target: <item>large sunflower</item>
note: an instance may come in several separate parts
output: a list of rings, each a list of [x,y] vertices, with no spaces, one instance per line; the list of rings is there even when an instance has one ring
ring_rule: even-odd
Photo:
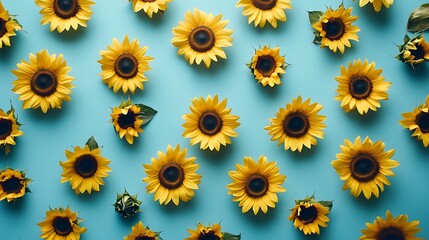
[[[191,112],[182,116],[182,118],[186,121],[182,126],[186,129],[182,135],[187,138],[191,138],[190,143],[193,145],[200,143],[200,149],[205,149],[209,148],[211,150],[215,149],[219,151],[221,145],[231,144],[230,137],[236,137],[239,135],[233,130],[241,124],[238,121],[239,117],[231,114],[231,108],[226,108],[227,98],[220,102],[216,94],[213,99],[210,95],[205,99],[203,98],[194,98],[190,107]]]
[[[360,240],[414,240],[422,240],[422,238],[417,237],[414,235],[422,230],[418,226],[420,222],[418,221],[414,221],[408,222],[408,215],[400,215],[394,218],[390,212],[391,211],[386,211],[386,219],[379,217],[371,223],[366,223],[367,229],[361,230],[363,234],[359,239]]]
[[[356,16],[351,16],[352,8],[345,9],[342,4],[338,9],[334,10],[332,8],[328,8],[325,13],[320,16],[319,20],[312,24],[313,28],[317,31],[315,33],[317,41],[314,42],[322,44],[319,46],[322,48],[328,46],[334,53],[338,50],[343,54],[346,46],[351,48],[351,44],[349,40],[353,40],[358,41],[358,37],[356,33],[360,31],[359,27],[351,25],[359,18]]]
[[[194,229],[188,229],[190,236],[184,239],[185,240],[206,240],[204,239],[211,240],[219,240],[223,239],[223,235],[221,231],[221,226],[218,224],[214,224],[211,226],[204,226],[204,225],[200,223],[197,228],[198,229],[192,230]]]
[[[66,209],[60,208],[51,209],[46,211],[46,215],[45,220],[37,224],[41,227],[42,234],[39,236],[43,239],[48,240],[80,240],[80,235],[86,232],[86,228],[79,226],[81,219],[77,217],[77,213],[73,212],[68,206]]]
[[[270,133],[272,141],[278,140],[278,145],[284,144],[285,150],[291,149],[293,151],[297,150],[301,153],[303,146],[311,149],[311,145],[316,145],[317,143],[316,137],[322,139],[324,134],[323,129],[327,126],[322,122],[327,118],[317,113],[324,107],[316,102],[311,104],[310,103],[311,99],[309,98],[303,103],[300,95],[297,99],[292,99],[292,103],[286,104],[286,108],[280,108],[275,117],[270,119],[271,125],[264,128]]]
[[[83,27],[87,27],[87,22],[91,17],[93,12],[90,8],[95,2],[88,0],[34,0],[37,6],[41,8],[40,12],[43,16],[41,21],[41,25],[50,24],[50,31],[56,30],[60,33],[64,31],[64,30],[69,31],[71,26],[75,31],[79,25]]]
[[[16,137],[22,136],[24,133],[19,128],[21,124],[18,121],[16,115],[15,117],[15,112],[12,106],[11,105],[11,109],[7,112],[5,113],[1,108],[0,111],[0,147],[4,147],[5,152],[7,155],[10,151],[10,146],[12,145],[16,145],[15,138]]]
[[[8,168],[6,170],[0,171],[0,201],[5,199],[9,202],[13,201],[24,196],[26,192],[30,192],[28,186],[31,180],[25,177],[25,172],[23,171],[15,170]]]
[[[277,20],[284,22],[286,21],[285,9],[290,9],[292,8],[290,0],[241,0],[235,5],[238,7],[243,7],[243,15],[248,17],[248,22],[249,24],[253,22],[255,27],[258,26],[262,28],[264,27],[267,21],[275,28],[277,27]]]
[[[140,221],[137,224],[132,227],[132,232],[127,236],[122,239],[127,240],[158,240],[160,239],[159,234],[159,232],[155,232],[151,230],[147,227]]]
[[[109,88],[112,88],[115,93],[120,89],[125,93],[129,92],[134,93],[137,88],[144,90],[143,82],[148,80],[144,73],[150,69],[149,62],[153,60],[153,58],[145,55],[148,47],[140,47],[140,42],[136,39],[130,42],[127,34],[121,44],[115,37],[113,40],[113,45],[108,46],[106,50],[100,51],[101,59],[97,61],[101,64],[102,71],[100,75],[103,81],[108,84]]]
[[[186,202],[192,199],[195,195],[194,190],[197,190],[202,176],[195,172],[199,168],[199,164],[195,164],[195,157],[186,158],[187,149],[185,148],[181,150],[178,144],[173,150],[172,146],[168,145],[166,153],[158,151],[158,158],[151,158],[151,164],[143,164],[147,176],[142,180],[148,184],[146,188],[148,193],[154,193],[154,200],[159,202],[161,204],[167,205],[171,200],[175,205],[179,205],[179,199]]]
[[[92,190],[96,191],[100,191],[100,185],[104,185],[104,181],[102,178],[106,177],[111,170],[108,166],[110,161],[100,155],[100,149],[94,139],[90,138],[83,149],[78,146],[75,147],[73,152],[65,150],[67,161],[59,163],[63,169],[61,183],[70,181],[70,185],[76,194],[87,192],[90,194]]]
[[[287,177],[280,173],[280,169],[277,167],[276,162],[268,162],[265,156],[261,155],[259,158],[257,163],[250,157],[244,156],[244,165],[236,164],[236,171],[229,171],[228,174],[234,182],[227,185],[228,193],[232,195],[235,202],[239,202],[239,207],[242,207],[242,212],[245,213],[252,209],[255,216],[261,209],[264,214],[268,211],[268,207],[275,208],[275,204],[278,200],[277,195],[278,192],[284,192],[287,190],[282,185]]]
[[[378,12],[382,9],[381,8],[383,4],[386,8],[388,8],[393,4],[394,0],[360,0],[359,5],[361,8],[369,3],[373,4],[373,7],[376,12]]]
[[[350,189],[353,196],[358,197],[362,192],[367,200],[373,195],[378,198],[379,196],[379,191],[384,192],[384,185],[390,185],[390,183],[386,176],[394,176],[392,168],[399,166],[399,162],[391,159],[395,152],[395,150],[384,151],[385,145],[381,140],[373,143],[367,136],[362,143],[360,136],[358,136],[353,143],[349,140],[345,139],[345,145],[340,145],[341,152],[336,155],[337,159],[331,162],[332,165],[339,175],[341,180],[345,181],[343,188],[343,190]]]
[[[0,1],[0,50],[3,46],[3,44],[6,46],[11,46],[10,38],[14,36],[16,36],[16,31],[21,30],[23,30],[21,26],[13,16],[9,15],[9,13],[4,7],[2,3]]]
[[[285,63],[285,58],[280,55],[280,47],[271,48],[267,46],[266,46],[255,51],[255,55],[253,56],[251,61],[248,65],[252,72],[256,80],[263,86],[269,85],[271,87],[282,84],[280,79],[281,74],[285,73],[285,68],[287,67],[287,63]]]
[[[388,100],[388,95],[387,91],[392,82],[387,82],[381,74],[383,70],[381,69],[376,69],[376,65],[375,62],[368,63],[367,58],[363,63],[360,59],[357,61],[350,62],[347,69],[341,65],[341,75],[334,78],[339,83],[337,90],[338,95],[334,98],[341,102],[341,107],[347,112],[357,108],[359,114],[363,115],[367,113],[370,108],[373,112],[374,111],[381,107],[379,100]]]
[[[402,114],[403,119],[399,123],[405,128],[410,130],[414,130],[412,136],[417,138],[417,139],[422,141],[424,147],[429,147],[429,94],[426,98],[426,102],[417,107],[411,112],[407,112]]]
[[[162,13],[167,10],[168,4],[173,0],[130,0],[128,1],[132,1],[132,7],[134,12],[138,12],[142,10],[151,18],[154,13],[156,14],[156,13],[160,12]]]
[[[29,63],[22,59],[22,62],[17,64],[18,70],[12,70],[12,73],[18,78],[12,83],[14,86],[12,90],[19,95],[19,100],[24,100],[23,109],[32,108],[40,108],[45,113],[51,108],[61,108],[62,101],[70,101],[71,89],[75,87],[71,84],[74,78],[66,74],[72,69],[67,65],[62,54],[58,55],[54,54],[50,55],[47,50],[43,50],[35,54],[29,54]]]
[[[398,46],[399,50],[400,53],[396,56],[397,59],[407,64],[410,64],[412,67],[425,61],[429,61],[429,43],[425,41],[424,35],[420,34],[416,36],[412,38],[411,38],[407,35],[405,35],[404,40],[404,44]]]
[[[227,20],[221,20],[222,15],[213,16],[212,14],[208,14],[195,8],[193,13],[189,10],[185,15],[185,22],[179,22],[179,25],[173,28],[173,32],[174,36],[171,43],[178,48],[178,55],[184,55],[191,65],[195,62],[199,65],[203,60],[207,68],[209,68],[212,60],[217,62],[217,56],[226,59],[226,54],[222,48],[232,46],[232,36],[233,30],[225,29],[228,22]]]

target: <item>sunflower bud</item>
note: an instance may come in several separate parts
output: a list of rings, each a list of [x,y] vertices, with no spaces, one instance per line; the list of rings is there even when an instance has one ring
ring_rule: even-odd
[[[126,191],[122,194],[117,194],[117,198],[115,204],[113,204],[115,208],[115,211],[119,213],[122,217],[126,218],[130,216],[133,216],[139,212],[140,210],[141,201],[137,200],[137,195],[131,195],[125,190]]]

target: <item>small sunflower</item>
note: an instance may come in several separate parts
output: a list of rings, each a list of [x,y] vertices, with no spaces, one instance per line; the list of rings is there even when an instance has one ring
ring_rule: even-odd
[[[361,8],[369,3],[371,3],[372,4],[375,11],[378,12],[381,10],[383,4],[386,8],[388,8],[392,5],[393,5],[394,0],[360,0],[359,5]]]
[[[264,214],[268,211],[268,207],[275,208],[275,204],[278,200],[277,195],[278,192],[286,192],[285,188],[281,186],[287,177],[280,173],[280,169],[277,167],[276,162],[268,162],[265,156],[261,155],[256,163],[251,157],[244,156],[244,165],[235,164],[237,171],[229,171],[228,174],[234,182],[227,185],[228,193],[232,195],[235,202],[239,202],[239,207],[242,207],[242,212],[244,213],[252,209],[255,216],[261,209]]]
[[[186,202],[192,199],[195,195],[194,190],[197,190],[202,176],[196,173],[196,171],[200,165],[195,163],[195,157],[186,158],[187,148],[181,149],[179,144],[173,150],[172,146],[168,145],[166,153],[158,151],[158,158],[151,158],[151,164],[143,164],[147,176],[142,180],[148,184],[146,188],[148,193],[154,193],[154,201],[159,201],[160,204],[167,205],[171,200],[177,206],[179,203],[179,199]]]
[[[122,239],[127,240],[160,240],[160,234],[159,232],[155,232],[151,230],[147,227],[140,221],[137,224],[132,227],[132,232],[127,236]]]
[[[219,151],[221,145],[231,144],[230,137],[236,137],[239,135],[233,130],[241,124],[238,121],[239,117],[231,114],[231,108],[226,108],[227,98],[220,102],[216,94],[213,99],[210,95],[205,99],[203,98],[194,98],[190,107],[191,112],[182,116],[182,117],[186,122],[182,125],[185,130],[182,135],[187,138],[191,138],[190,143],[193,145],[200,143],[200,149],[205,149],[209,148],[211,150],[215,149]]]
[[[322,139],[324,134],[323,129],[327,126],[322,122],[327,118],[317,113],[324,107],[316,102],[311,104],[310,103],[311,99],[309,98],[303,103],[300,95],[297,99],[292,99],[292,103],[286,104],[286,108],[280,108],[275,117],[270,119],[271,125],[264,128],[270,133],[272,141],[278,140],[278,145],[284,144],[285,150],[291,149],[293,151],[302,151],[303,145],[310,149],[312,145],[316,145],[317,143],[316,137]]]
[[[314,196],[305,198],[304,200],[295,200],[295,206],[291,209],[291,213],[288,219],[294,222],[294,227],[299,229],[301,231],[306,235],[312,234],[316,234],[320,235],[320,227],[328,227],[329,218],[327,216],[330,212],[332,208],[332,201],[324,201],[316,202]]]
[[[16,145],[15,138],[23,135],[24,133],[18,128],[22,125],[18,122],[18,118],[15,115],[15,111],[11,104],[11,108],[9,111],[5,112],[1,109],[0,110],[0,147],[4,147],[5,152],[6,156],[10,151],[10,149],[11,145]]]
[[[167,10],[168,4],[173,1],[171,0],[128,0],[132,2],[132,7],[134,12],[138,12],[142,10],[143,10],[151,19],[153,15],[155,12],[155,14],[159,12],[162,13]]]
[[[386,82],[384,77],[381,74],[383,70],[381,69],[376,69],[376,65],[375,62],[368,63],[367,58],[363,63],[360,59],[357,61],[350,62],[347,69],[341,65],[341,75],[334,78],[339,83],[337,90],[338,95],[334,98],[341,102],[341,107],[347,112],[357,108],[359,114],[363,115],[367,113],[370,108],[373,112],[378,110],[376,109],[381,107],[379,100],[388,100],[388,95],[387,91],[392,82]]]
[[[424,240],[414,235],[422,230],[418,226],[420,222],[418,221],[414,221],[408,222],[408,215],[400,215],[394,218],[390,212],[391,211],[386,211],[386,220],[379,217],[371,223],[366,223],[366,229],[360,231],[364,234],[358,240],[396,240],[394,239],[403,240]]]
[[[399,45],[398,48],[400,53],[396,56],[397,59],[405,63],[411,65],[414,69],[414,65],[420,64],[421,63],[425,61],[429,61],[429,43],[425,41],[425,37],[421,34],[411,38],[407,35],[405,35],[404,39],[404,43],[403,45]]]
[[[151,69],[148,63],[154,59],[152,57],[145,55],[148,47],[140,47],[140,42],[136,39],[130,42],[127,34],[121,44],[116,38],[113,38],[113,45],[108,46],[106,50],[100,51],[101,59],[97,61],[101,64],[102,71],[100,74],[104,83],[107,83],[109,88],[112,88],[115,93],[121,88],[124,94],[129,91],[133,94],[137,88],[143,90],[144,88],[143,82],[148,80],[144,73]]]
[[[226,54],[222,48],[232,46],[232,36],[233,30],[225,29],[225,28],[229,20],[221,20],[222,16],[221,14],[214,17],[212,14],[207,14],[204,12],[194,8],[194,12],[188,11],[185,15],[185,22],[179,22],[179,25],[173,28],[173,32],[174,36],[171,43],[178,48],[178,55],[184,55],[189,64],[194,64],[194,62],[199,65],[203,61],[208,69],[209,68],[212,60],[217,62],[217,56],[226,59]]]
[[[74,147],[74,152],[65,150],[67,161],[59,163],[63,169],[61,183],[70,181],[70,185],[76,194],[87,192],[90,194],[92,190],[96,191],[100,191],[100,185],[104,185],[104,181],[102,178],[106,177],[111,170],[108,166],[110,161],[100,155],[100,148],[92,136],[87,142],[83,149],[78,146]]]
[[[41,8],[40,12],[43,16],[41,21],[41,25],[50,24],[50,31],[56,30],[60,33],[64,31],[64,30],[69,31],[70,27],[77,31],[78,26],[87,27],[87,22],[91,17],[93,12],[90,8],[95,2],[88,0],[34,0],[37,6]]]
[[[14,36],[16,36],[16,31],[21,30],[22,30],[22,27],[15,18],[15,17],[10,15],[8,11],[4,8],[3,4],[0,1],[0,50],[3,46],[3,44],[6,46],[11,46],[10,38]]]
[[[285,9],[290,9],[292,8],[290,0],[241,0],[235,5],[238,7],[243,7],[243,16],[248,16],[248,24],[254,22],[254,27],[258,26],[262,28],[264,27],[267,21],[275,28],[277,27],[277,20],[284,22],[286,21]]]
[[[219,240],[223,239],[223,235],[221,231],[221,226],[218,224],[214,224],[211,226],[204,226],[204,225],[200,223],[197,228],[198,229],[192,230],[194,229],[188,229],[188,231],[191,236],[190,236],[184,239],[187,240],[202,240],[206,239],[215,240]]]
[[[321,48],[328,46],[333,52],[337,52],[338,49],[342,53],[344,53],[345,47],[351,47],[350,40],[360,41],[356,33],[360,31],[359,27],[351,25],[359,18],[356,16],[351,16],[352,8],[345,9],[342,4],[338,9],[334,10],[332,8],[328,8],[325,12],[316,11],[312,12],[309,12],[310,16],[310,21],[312,26],[315,30],[315,38],[313,42],[319,44]]]
[[[367,136],[362,143],[360,136],[358,136],[353,143],[349,140],[345,139],[345,145],[340,145],[341,152],[336,155],[337,159],[331,162],[332,165],[339,175],[341,180],[345,181],[343,188],[343,190],[350,189],[351,193],[354,197],[358,197],[363,192],[366,199],[370,199],[372,195],[378,198],[379,196],[379,191],[384,192],[384,185],[390,185],[390,183],[386,176],[394,176],[392,168],[399,166],[399,162],[391,159],[396,151],[392,149],[392,150],[385,151],[385,145],[381,140],[373,143]]]
[[[280,47],[271,48],[265,45],[264,47],[255,51],[255,55],[253,56],[251,61],[248,65],[256,80],[263,86],[269,85],[271,87],[282,84],[280,79],[281,75],[285,73],[285,70],[288,65],[285,61],[285,57],[280,55]]]
[[[422,104],[416,108],[411,112],[407,112],[402,114],[403,119],[399,123],[405,128],[410,130],[414,130],[412,136],[423,142],[424,147],[429,147],[429,94],[426,98],[426,103]]]
[[[13,201],[22,197],[27,193],[25,192],[31,192],[28,186],[32,180],[25,177],[25,171],[14,170],[9,168],[5,170],[0,170],[0,201],[5,199],[9,202]]]
[[[37,224],[41,227],[42,234],[39,236],[43,239],[48,240],[80,240],[80,235],[86,232],[86,228],[78,226],[83,219],[78,218],[77,213],[73,212],[68,206],[66,209],[60,208],[51,209],[46,211],[46,215],[45,220]]]
[[[18,70],[12,70],[12,73],[18,78],[12,83],[14,86],[12,90],[19,95],[19,100],[24,100],[23,109],[34,108],[32,109],[39,108],[45,113],[51,108],[61,108],[62,101],[70,101],[71,89],[75,87],[71,84],[75,77],[68,76],[68,72],[72,69],[67,65],[62,54],[57,55],[55,54],[49,55],[48,50],[43,50],[35,54],[29,54],[29,63],[22,59],[22,62],[17,64]]]

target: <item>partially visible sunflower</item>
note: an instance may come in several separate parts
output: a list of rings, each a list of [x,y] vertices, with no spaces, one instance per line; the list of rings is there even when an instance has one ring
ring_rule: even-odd
[[[331,162],[332,165],[340,177],[341,180],[345,181],[343,188],[343,190],[350,189],[351,194],[355,197],[357,197],[363,192],[366,199],[370,199],[373,194],[377,198],[379,197],[379,193],[384,191],[384,185],[390,185],[390,183],[386,176],[394,176],[392,168],[399,166],[399,162],[391,159],[396,151],[394,149],[385,151],[385,145],[381,140],[374,143],[367,136],[362,143],[360,136],[358,136],[353,143],[349,140],[345,139],[345,145],[340,145],[341,152],[336,155],[337,159]]]
[[[29,54],[29,63],[22,59],[22,62],[17,64],[18,70],[12,70],[12,73],[18,78],[12,83],[14,87],[12,90],[17,94],[19,94],[19,100],[24,100],[23,109],[34,108],[32,109],[39,108],[45,113],[51,108],[61,108],[62,101],[70,101],[71,99],[69,95],[72,93],[71,89],[75,87],[72,84],[74,77],[69,76],[68,73],[71,69],[63,58],[62,54],[57,55],[55,54],[49,55],[48,50],[43,50],[35,54]]]
[[[37,224],[41,227],[41,233],[40,238],[47,240],[80,240],[80,235],[86,232],[86,228],[78,226],[83,219],[78,218],[77,213],[73,212],[68,206],[66,209],[60,208],[51,209],[46,211],[46,215],[45,220]]]
[[[400,215],[394,218],[388,209],[386,212],[386,219],[379,217],[371,223],[366,223],[367,229],[361,230],[363,235],[358,240],[417,240],[424,240],[414,235],[422,230],[418,226],[420,222],[418,221],[414,221],[408,222],[408,215]]]
[[[0,201],[7,199],[8,203],[22,197],[27,193],[25,192],[31,192],[28,187],[29,183],[30,185],[31,179],[25,177],[25,171],[14,170],[9,168],[5,170],[0,170]]]
[[[264,27],[267,21],[275,28],[277,27],[277,20],[284,22],[286,21],[285,9],[290,9],[292,8],[290,0],[241,0],[235,5],[238,7],[243,7],[243,15],[248,17],[248,24],[254,22],[254,27],[258,26],[262,28]]]
[[[41,8],[40,12],[43,16],[41,21],[41,25],[50,24],[50,31],[56,30],[60,33],[64,31],[64,30],[69,31],[70,28],[77,29],[79,25],[83,27],[87,27],[87,22],[91,17],[93,12],[90,8],[95,2],[88,0],[34,0],[37,6]]]
[[[143,82],[148,80],[144,73],[152,68],[148,64],[154,59],[152,57],[145,55],[148,47],[140,47],[140,42],[136,39],[130,42],[127,34],[121,44],[116,38],[113,38],[113,45],[108,46],[106,50],[100,51],[101,59],[97,61],[101,64],[102,71],[100,74],[104,83],[107,83],[108,87],[113,89],[115,93],[121,88],[124,94],[129,91],[133,94],[137,88],[143,90],[144,88]]]
[[[134,12],[138,12],[142,10],[151,18],[154,13],[158,13],[158,12],[162,13],[167,10],[168,4],[169,3],[173,1],[171,0],[128,0],[132,2],[132,7]]]
[[[267,46],[263,46],[265,47],[255,50],[255,55],[253,56],[251,61],[248,65],[256,80],[263,86],[269,85],[271,87],[281,84],[280,78],[281,74],[285,73],[285,70],[288,65],[285,61],[285,57],[280,55],[280,47],[271,48]]]
[[[22,27],[15,18],[15,17],[10,15],[8,11],[3,6],[2,2],[0,2],[0,50],[3,46],[3,44],[6,46],[11,46],[10,38],[14,36],[16,36],[16,31],[21,30],[22,30]]]
[[[382,9],[381,8],[383,4],[386,8],[388,8],[392,5],[393,5],[394,0],[360,0],[359,5],[361,8],[369,3],[373,4],[373,7],[376,12],[378,12]]]
[[[11,105],[11,109],[9,111],[5,112],[1,109],[0,110],[0,147],[4,147],[5,152],[6,156],[10,151],[11,144],[12,145],[16,145],[15,138],[21,136],[25,133],[18,128],[22,125],[18,122],[18,118],[15,116],[15,112],[13,107]]]
[[[310,103],[311,99],[309,98],[303,102],[301,96],[296,97],[298,98],[292,99],[292,103],[286,104],[286,108],[280,108],[275,117],[270,119],[271,125],[264,128],[270,133],[272,141],[278,140],[278,145],[284,144],[285,150],[291,149],[293,151],[302,151],[303,145],[310,149],[312,145],[316,145],[317,143],[316,137],[322,139],[324,134],[323,130],[326,126],[323,122],[327,117],[317,114],[324,107],[316,102],[311,104]]]
[[[83,149],[76,145],[73,152],[66,150],[65,151],[67,159],[65,162],[60,162],[60,164],[63,169],[61,183],[70,181],[70,185],[76,194],[87,192],[91,194],[92,190],[96,191],[100,191],[100,185],[104,185],[104,181],[102,178],[106,177],[111,170],[108,166],[110,161],[100,155],[100,148],[92,136],[87,142]]]
[[[173,150],[172,146],[168,145],[166,153],[158,151],[158,158],[151,158],[151,164],[143,164],[147,177],[143,178],[143,181],[147,183],[146,189],[148,193],[154,193],[154,201],[159,201],[160,204],[167,205],[171,200],[175,205],[179,205],[179,199],[186,202],[192,199],[195,195],[194,190],[197,190],[202,176],[196,173],[196,171],[200,165],[195,163],[196,158],[194,157],[186,158],[187,148],[181,149],[179,144]]]
[[[338,82],[337,95],[335,99],[341,102],[341,107],[347,112],[357,108],[359,114],[363,115],[367,113],[370,108],[373,112],[378,110],[376,109],[381,107],[379,100],[388,100],[388,95],[387,91],[392,82],[386,82],[384,77],[381,74],[383,70],[381,69],[376,69],[376,65],[375,62],[368,63],[367,58],[363,63],[360,59],[357,61],[350,62],[347,69],[341,64],[341,75],[334,78]]]
[[[161,239],[159,235],[161,234],[159,232],[155,232],[151,230],[147,227],[140,221],[137,224],[132,227],[132,232],[127,236],[122,239],[127,240],[157,240]]]
[[[359,18],[356,16],[351,16],[352,7],[345,9],[342,4],[338,9],[334,10],[332,8],[328,8],[325,12],[310,12],[310,20],[313,28],[317,31],[314,32],[315,36],[314,43],[320,43],[321,48],[328,46],[330,50],[336,53],[338,49],[341,53],[344,53],[345,47],[351,47],[350,40],[358,41],[359,39],[356,33],[360,31],[359,27],[351,25]],[[317,17],[311,17],[312,13]]]
[[[199,65],[203,61],[208,69],[209,68],[212,60],[217,62],[217,56],[226,59],[226,54],[222,48],[232,46],[232,36],[233,30],[225,29],[225,28],[229,20],[221,20],[222,16],[221,14],[214,17],[211,13],[208,14],[195,8],[193,13],[190,11],[186,12],[184,22],[179,22],[179,25],[172,29],[174,36],[171,43],[178,48],[178,55],[184,55],[189,64],[194,64],[194,62]]]
[[[218,224],[214,224],[211,226],[204,226],[204,225],[200,223],[197,228],[198,229],[192,230],[194,229],[188,229],[190,236],[184,239],[185,240],[201,240],[206,239],[215,240],[219,240],[223,239],[223,235],[221,231],[221,226]]]
[[[275,204],[278,200],[277,193],[282,192],[286,192],[286,189],[282,185],[287,177],[281,174],[279,168],[276,164],[276,162],[268,162],[265,156],[261,155],[256,163],[251,157],[244,156],[244,165],[236,164],[236,171],[229,171],[228,174],[234,182],[227,185],[228,193],[232,195],[235,202],[239,202],[239,207],[242,207],[242,212],[244,213],[252,209],[255,216],[261,209],[264,214],[268,211],[268,207],[275,208]]]
[[[403,119],[399,122],[403,127],[412,131],[414,130],[411,137],[417,137],[417,139],[422,141],[424,147],[429,147],[429,94],[426,98],[426,102],[417,107],[411,112],[407,112],[402,114]]]
[[[227,103],[227,99],[223,99],[220,103],[216,94],[213,99],[210,95],[205,99],[203,98],[194,98],[190,107],[191,112],[182,116],[182,117],[186,122],[182,125],[185,130],[182,135],[187,138],[191,138],[190,143],[193,145],[200,143],[200,149],[205,149],[209,148],[211,150],[215,149],[219,151],[221,145],[231,144],[230,137],[237,137],[237,133],[233,130],[241,124],[238,121],[239,117],[231,114],[231,108],[226,108]]]
[[[420,64],[421,63],[425,61],[429,61],[429,43],[425,41],[425,39],[423,35],[422,34],[415,36],[411,38],[406,34],[404,38],[404,42],[403,44],[398,46],[399,52],[399,54],[395,57],[399,60],[405,63],[411,65],[414,69],[414,65]]]

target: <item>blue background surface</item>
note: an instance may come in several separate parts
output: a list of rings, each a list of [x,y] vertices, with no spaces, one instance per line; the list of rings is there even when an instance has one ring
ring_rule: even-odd
[[[16,15],[26,32],[19,32],[11,48],[0,49],[0,107],[6,110],[11,99],[23,124],[22,129],[25,133],[8,157],[0,153],[0,169],[9,167],[27,171],[28,177],[34,180],[30,186],[32,192],[16,203],[0,202],[0,234],[2,240],[37,239],[41,233],[37,223],[42,221],[48,208],[69,206],[86,220],[81,224],[88,229],[81,239],[119,239],[131,232],[131,227],[140,220],[162,234],[165,240],[184,239],[188,234],[186,228],[194,228],[197,221],[205,224],[222,222],[222,230],[234,233],[242,233],[242,240],[273,239],[358,239],[367,222],[371,222],[378,216],[385,217],[385,211],[389,209],[394,215],[409,214],[410,220],[420,220],[420,237],[429,237],[429,217],[427,204],[429,175],[428,150],[397,123],[403,112],[409,111],[425,100],[429,87],[429,67],[421,65],[415,73],[393,57],[398,53],[395,44],[401,44],[410,12],[426,0],[396,1],[390,9],[375,13],[370,5],[359,9],[357,1],[343,1],[346,7],[354,6],[353,15],[360,16],[356,23],[361,29],[359,42],[352,42],[352,48],[346,50],[344,55],[334,54],[311,43],[313,37],[307,14],[311,10],[325,10],[326,5],[337,6],[342,2],[329,0],[321,1],[308,0],[292,1],[293,9],[286,11],[287,21],[274,29],[269,26],[262,30],[247,24],[247,17],[241,16],[242,8],[234,7],[236,1],[225,0],[209,1],[194,0],[172,1],[164,15],[156,15],[152,20],[142,13],[134,13],[128,0],[98,1],[92,8],[94,13],[86,28],[61,34],[49,31],[49,25],[41,26],[39,8],[30,0],[13,1],[7,0],[2,2],[11,13]],[[158,114],[144,129],[144,133],[131,146],[119,138],[109,122],[111,107],[116,106],[129,95],[114,94],[100,79],[99,51],[105,49],[115,37],[122,40],[126,33],[149,47],[147,54],[156,59],[149,64],[153,69],[147,73],[149,81],[145,83],[145,89],[131,96],[132,101],[146,104],[158,110]],[[342,191],[343,183],[331,165],[345,138],[353,140],[358,135],[384,141],[387,149],[397,149],[394,158],[402,164],[394,170],[397,176],[389,178],[392,184],[378,199],[354,198],[349,191]],[[10,72],[21,60],[43,49],[48,49],[50,53],[63,53],[75,79],[71,102],[64,102],[62,110],[52,110],[45,114],[38,110],[21,110],[22,103],[11,90],[14,77]],[[145,190],[143,163],[148,163],[158,150],[165,151],[168,144],[188,147],[188,156],[196,156],[201,167],[197,172],[204,177],[194,199],[177,207],[172,205],[160,206]],[[225,49],[228,59],[215,64],[208,70],[203,66],[190,66],[171,43],[172,34],[171,29],[183,20],[184,13],[195,8],[215,14],[222,13],[230,21],[227,28],[235,30],[233,46]],[[227,192],[226,185],[231,181],[227,173],[247,155],[257,159],[261,154],[278,163],[282,173],[287,176],[284,186],[288,192],[279,194],[279,203],[265,215],[242,214],[238,205]],[[189,140],[182,137],[182,115],[189,112],[192,97],[205,97],[209,94],[227,98],[233,114],[240,116],[241,126],[236,129],[239,137],[232,139],[232,144],[218,152],[203,151],[197,146],[189,146]],[[321,114],[327,116],[325,136],[314,148],[301,153],[286,151],[271,140],[265,128],[278,109],[299,95],[324,105]],[[383,75],[391,83],[388,101],[382,101],[382,108],[361,117],[357,112],[345,113],[335,99],[337,84],[333,77],[339,75],[340,66],[359,58],[375,61],[378,67],[384,69]],[[77,145],[82,146],[92,134],[103,147],[102,154],[111,160],[112,171],[99,192],[88,195],[75,195],[69,184],[60,184],[62,169],[58,162],[66,160],[64,150]],[[319,200],[335,200],[328,228],[322,230],[321,236],[304,237],[287,218],[295,200],[314,193]],[[286,61],[291,64],[283,78],[283,84],[274,88],[264,88],[256,83],[245,64],[249,62],[256,48],[265,44],[281,47],[281,53],[286,55]],[[124,187],[142,201],[142,212],[137,217],[124,220],[112,208],[117,192],[122,192]]]

